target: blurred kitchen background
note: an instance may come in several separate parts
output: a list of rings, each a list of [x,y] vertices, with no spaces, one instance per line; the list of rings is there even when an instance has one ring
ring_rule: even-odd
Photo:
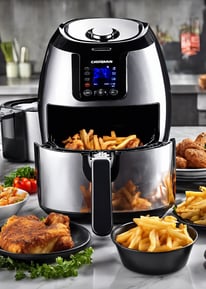
[[[50,38],[60,23],[64,22],[73,18],[86,17],[125,17],[137,19],[148,22],[158,36],[163,48],[169,71],[177,73],[201,73],[206,72],[206,20],[204,19],[205,11],[205,0],[173,0],[169,1],[161,0],[0,0],[0,38],[2,42],[11,41],[16,38],[20,46],[24,45],[28,47],[30,60],[32,61],[34,74],[40,72],[46,47]],[[200,50],[195,54],[183,55],[181,52],[181,40],[180,42],[181,33],[187,32],[189,29],[199,34],[200,46]],[[1,57],[1,74],[5,73]]]
[[[22,71],[27,75],[8,78],[6,75],[6,69],[5,56],[0,49],[0,105],[4,102],[27,97],[37,97],[38,93],[38,82],[43,60],[49,40],[60,24],[67,21],[75,18],[88,17],[116,17],[131,18],[143,21],[148,22],[157,36],[161,45],[165,58],[169,74],[171,84],[172,100],[172,125],[206,125],[206,89],[199,86],[198,82],[200,74],[206,74],[206,0],[172,0],[168,1],[162,0],[0,0],[0,44],[11,42],[21,53],[22,63],[27,62],[31,64],[31,76],[27,70]],[[189,113],[182,113],[182,108]],[[24,63],[22,68],[26,69],[27,67]],[[17,62],[21,61],[19,58]]]

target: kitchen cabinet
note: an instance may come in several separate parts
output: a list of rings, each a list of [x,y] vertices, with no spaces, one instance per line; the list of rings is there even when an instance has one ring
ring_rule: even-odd
[[[198,121],[197,98],[197,94],[199,90],[198,83],[198,75],[182,74],[169,74],[170,82],[171,86],[172,100],[172,126],[184,126],[199,125]]]
[[[197,101],[198,117],[199,125],[205,125],[206,123],[206,92],[202,91],[204,92],[198,93],[197,97]]]
[[[197,107],[197,94],[195,93],[186,93],[188,94],[182,93],[173,93],[172,96],[172,125],[175,126],[195,126],[199,125],[199,113]],[[204,125],[204,123],[201,124]]]

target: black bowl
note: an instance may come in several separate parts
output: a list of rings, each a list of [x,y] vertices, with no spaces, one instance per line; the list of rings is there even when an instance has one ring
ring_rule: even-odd
[[[192,243],[179,249],[174,250],[165,252],[148,252],[140,251],[133,249],[126,248],[115,241],[117,235],[137,226],[134,222],[130,222],[123,225],[118,226],[111,231],[111,237],[113,242],[116,246],[121,260],[124,266],[129,269],[136,272],[145,274],[156,275],[172,273],[179,270],[185,266],[187,262],[192,248],[198,237],[198,234],[196,230],[190,226],[187,226],[189,235],[193,239]]]

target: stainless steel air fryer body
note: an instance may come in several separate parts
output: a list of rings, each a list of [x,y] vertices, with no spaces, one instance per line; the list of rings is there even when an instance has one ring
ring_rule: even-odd
[[[89,107],[96,109],[104,107],[113,107],[116,116],[122,115],[122,107],[129,108],[135,108],[131,119],[130,113],[123,117],[128,118],[131,126],[134,121],[136,127],[145,125],[149,122],[149,133],[154,134],[157,141],[161,141],[168,138],[170,126],[171,103],[170,86],[167,71],[160,47],[153,33],[148,24],[133,20],[111,18],[90,18],[70,21],[61,25],[51,39],[46,54],[39,83],[39,105],[40,121],[43,143],[53,136],[53,118],[61,128],[67,123],[76,122],[82,117],[81,109]],[[63,116],[65,107],[71,108],[71,114],[66,112],[65,119]],[[92,118],[91,112],[84,121],[89,122],[88,118]],[[105,122],[107,122],[105,109]],[[72,109],[76,111],[72,114]]]
[[[49,42],[41,72],[39,86],[39,115],[41,132],[43,144],[35,143],[35,162],[38,173],[39,201],[41,207],[46,211],[55,211],[67,213],[73,217],[81,217],[85,218],[85,214],[91,214],[93,231],[99,235],[109,234],[114,220],[119,222],[121,218],[125,220],[124,216],[139,215],[138,209],[131,212],[120,210],[120,212],[112,211],[112,192],[114,188],[119,189],[131,181],[141,189],[143,197],[149,196],[154,201],[151,209],[153,213],[165,210],[174,202],[174,140],[168,141],[170,127],[171,105],[170,85],[165,64],[158,41],[148,24],[133,19],[105,18],[89,18],[72,20],[60,25]],[[110,151],[73,151],[64,149],[61,141],[79,132],[82,128],[93,129],[98,136],[107,135],[114,129],[118,136],[126,136],[135,133],[145,145],[134,150]],[[82,212],[82,191],[86,189],[91,193],[91,212]],[[166,184],[161,192],[162,183]]]

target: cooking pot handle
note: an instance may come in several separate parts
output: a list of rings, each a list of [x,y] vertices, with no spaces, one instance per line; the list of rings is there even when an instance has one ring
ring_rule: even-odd
[[[112,215],[112,205],[111,182],[111,172],[110,159],[106,157],[97,157],[93,158],[92,163],[92,229],[95,234],[102,236],[108,235],[111,232],[113,224]]]

